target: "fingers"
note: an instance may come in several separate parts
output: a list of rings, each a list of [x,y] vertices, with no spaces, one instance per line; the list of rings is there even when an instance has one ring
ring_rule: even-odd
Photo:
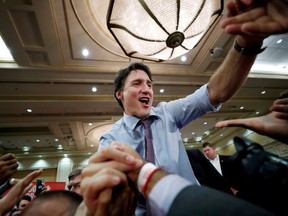
[[[135,162],[135,158],[127,153],[121,152],[117,146],[109,146],[103,148],[98,151],[93,155],[89,158],[89,163],[96,163],[105,161],[110,160],[114,160],[125,163],[130,164],[136,163]]]
[[[12,174],[17,171],[17,169],[19,165],[16,158],[14,157],[16,156],[10,153],[9,153],[1,157],[0,158],[0,166],[2,171],[1,172],[9,174],[7,175]]]
[[[31,189],[33,185],[31,183],[35,178],[41,175],[43,171],[41,170],[36,170],[28,175],[15,185],[6,195],[2,200],[3,201],[3,205],[7,210],[10,209],[15,205],[19,198],[20,198],[25,194]]]
[[[43,170],[38,170],[34,171],[28,175],[15,185],[14,188],[16,188],[15,190],[15,194],[20,191],[24,191],[27,186],[28,188],[30,184],[34,179],[42,174]]]
[[[265,15],[265,9],[263,8],[255,8],[239,15],[235,16],[225,19],[220,23],[221,27],[225,29],[225,32],[232,34],[248,33],[251,34],[262,34],[260,35],[270,32],[268,31],[273,31],[277,28],[279,28],[279,24],[271,21],[271,18]]]
[[[275,100],[273,104],[270,108],[269,110],[271,111],[280,112],[280,113],[276,115],[280,116],[278,115],[283,116],[284,116],[284,117],[288,115],[288,98],[282,98],[284,99],[279,99]]]
[[[100,193],[98,206],[96,210],[97,212],[96,216],[104,216],[109,215],[109,210],[110,202],[112,199],[112,189],[106,189]]]
[[[84,177],[87,177],[92,176],[96,173],[97,173],[103,169],[110,168],[116,169],[122,172],[132,172],[137,170],[141,168],[142,164],[138,164],[138,163],[130,165],[129,163],[127,166],[127,164],[116,161],[111,161],[113,160],[105,162],[99,163],[91,163],[86,167],[82,171],[81,175]]]
[[[226,19],[223,20],[220,25],[223,28],[227,27],[226,26],[234,24],[234,25],[239,24],[241,24],[254,21],[258,19],[264,15],[265,15],[265,10],[262,8],[255,8],[255,9],[247,11],[247,12],[240,14],[236,16],[230,17]]]
[[[284,106],[288,106],[288,98],[281,98],[283,99],[278,99],[273,102],[274,107],[275,106],[280,105]]]
[[[221,27],[225,29],[225,32],[232,34],[256,34],[261,36],[266,37],[272,34],[286,33],[288,28],[288,23],[287,14],[288,16],[287,7],[288,9],[287,1],[280,0],[270,1],[264,1],[232,0],[227,2],[226,7],[228,11],[228,18],[224,19],[221,23]]]
[[[124,148],[118,145],[114,145],[103,148],[95,153],[94,155],[90,157],[89,162],[89,164],[96,163],[100,164],[101,163],[108,165],[107,164],[114,168],[117,168],[117,165],[121,171],[125,171],[132,170],[139,168],[143,165],[143,160],[139,159],[140,158],[142,158],[133,150],[135,152],[135,156],[139,157],[138,159],[137,159],[129,153],[123,152]],[[116,160],[119,163],[115,163]]]
[[[98,208],[98,205],[104,203],[104,206],[108,195],[104,195],[100,196],[100,195],[104,190],[113,188],[117,185],[122,184],[127,185],[127,178],[125,174],[117,170],[110,168],[105,168],[90,177],[86,177],[82,180],[81,185],[81,192],[83,196],[86,206],[91,209]]]
[[[16,160],[16,158],[14,154],[8,153],[6,154],[1,157],[0,156],[0,160],[5,161],[11,160],[14,159]]]
[[[288,113],[282,112],[275,112],[275,114],[274,114],[276,118],[284,120],[286,120],[284,119],[288,120]],[[288,129],[288,122],[286,124]]]
[[[89,210],[85,204],[83,200],[80,205],[78,207],[74,215],[75,216],[92,216],[94,215],[92,211],[89,211]]]
[[[217,122],[215,125],[216,128],[231,127],[241,127],[245,126],[245,125],[242,119],[236,119],[232,120],[229,120]]]
[[[0,158],[0,163],[1,161],[2,166],[7,166],[6,170],[7,169],[14,169],[18,167],[19,165],[17,160],[13,154],[9,153],[5,155]]]

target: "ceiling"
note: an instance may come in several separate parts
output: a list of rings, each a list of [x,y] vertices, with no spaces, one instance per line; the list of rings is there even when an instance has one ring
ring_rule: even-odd
[[[98,136],[122,116],[122,112],[113,96],[113,79],[116,72],[134,62],[142,60],[127,57],[110,34],[106,27],[106,17],[109,1],[47,0],[2,0],[0,4],[0,34],[8,47],[15,61],[0,61],[0,151],[13,153],[20,157],[30,157],[42,155],[48,157],[55,157],[60,156],[64,153],[75,156],[95,152],[98,146]],[[227,102],[222,107],[220,112],[208,114],[186,126],[181,132],[187,148],[199,148],[203,141],[210,141],[220,149],[231,143],[231,139],[235,136],[246,136],[256,141],[277,154],[286,154],[288,150],[283,148],[283,144],[270,138],[253,133],[240,128],[215,129],[214,125],[219,120],[250,117],[267,113],[269,107],[277,96],[284,90],[288,88],[288,56],[287,52],[288,44],[288,34],[272,36],[265,40],[266,50],[258,56],[254,66],[244,86]],[[216,69],[220,65],[232,44],[234,38],[224,33],[219,27],[219,19],[197,46],[187,54],[187,59],[184,63],[178,58],[160,63],[149,61],[142,61],[152,69],[154,83],[154,103],[176,99],[188,95],[207,82]],[[88,49],[89,55],[85,57],[81,53],[84,48]],[[216,48],[221,51],[216,54],[212,52]],[[96,92],[90,91],[94,86],[98,88]],[[279,44],[275,43],[282,38],[283,42]],[[159,93],[160,89],[165,89],[164,93]],[[26,112],[29,107],[33,112]],[[202,141],[195,141],[201,137]]]

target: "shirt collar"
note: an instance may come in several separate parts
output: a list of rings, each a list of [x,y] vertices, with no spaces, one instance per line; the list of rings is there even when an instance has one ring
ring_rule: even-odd
[[[123,120],[126,126],[132,130],[135,129],[136,126],[139,121],[140,120],[141,120],[140,118],[132,116],[130,116],[124,113]],[[154,111],[154,110],[151,109],[150,113],[148,117],[153,116],[153,118],[157,119],[158,117]]]

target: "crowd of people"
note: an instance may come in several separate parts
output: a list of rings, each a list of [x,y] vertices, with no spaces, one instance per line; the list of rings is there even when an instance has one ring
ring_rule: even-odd
[[[159,103],[156,107],[152,107],[153,97],[152,75],[149,68],[141,63],[133,63],[128,67],[118,72],[114,80],[115,86],[114,96],[124,112],[124,116],[100,137],[100,145],[98,151],[89,158],[89,163],[87,167],[73,171],[68,177],[69,183],[68,190],[46,191],[40,194],[34,199],[26,202],[25,208],[20,209],[21,201],[32,186],[31,182],[42,174],[42,170],[33,171],[23,179],[15,181],[11,178],[17,172],[18,162],[14,155],[9,153],[0,158],[0,186],[10,191],[0,199],[0,216],[16,214],[27,215],[74,215],[78,216],[107,215],[178,215],[268,215],[286,214],[284,212],[277,212],[236,197],[228,193],[238,194],[238,190],[227,184],[228,191],[224,191],[204,183],[195,167],[196,160],[191,160],[183,145],[180,133],[181,128],[208,112],[214,112],[220,109],[221,105],[235,94],[245,81],[258,53],[263,52],[262,46],[263,40],[273,34],[284,33],[288,32],[288,0],[269,0],[265,1],[249,0],[228,0],[226,4],[227,18],[223,19],[221,26],[227,33],[237,35],[233,46],[222,64],[206,84],[201,87],[191,95],[174,101]],[[230,120],[219,122],[214,126],[218,128],[229,127],[245,127],[288,144],[288,99],[286,91],[272,105],[269,114],[255,118]],[[225,174],[219,155],[207,153],[214,149],[208,145],[203,147],[204,155],[222,179]],[[153,142],[153,160],[147,159],[148,142],[145,136],[147,131],[141,121],[149,119],[152,131],[150,138]]]

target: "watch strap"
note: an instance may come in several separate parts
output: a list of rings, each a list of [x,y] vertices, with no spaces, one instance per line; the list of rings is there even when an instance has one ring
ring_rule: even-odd
[[[241,47],[237,42],[237,40],[235,40],[234,44],[234,48],[237,52],[241,53],[241,55],[247,56],[251,56],[256,55],[263,52],[266,48],[267,47],[261,48],[263,43],[257,44],[253,46],[249,47]]]

